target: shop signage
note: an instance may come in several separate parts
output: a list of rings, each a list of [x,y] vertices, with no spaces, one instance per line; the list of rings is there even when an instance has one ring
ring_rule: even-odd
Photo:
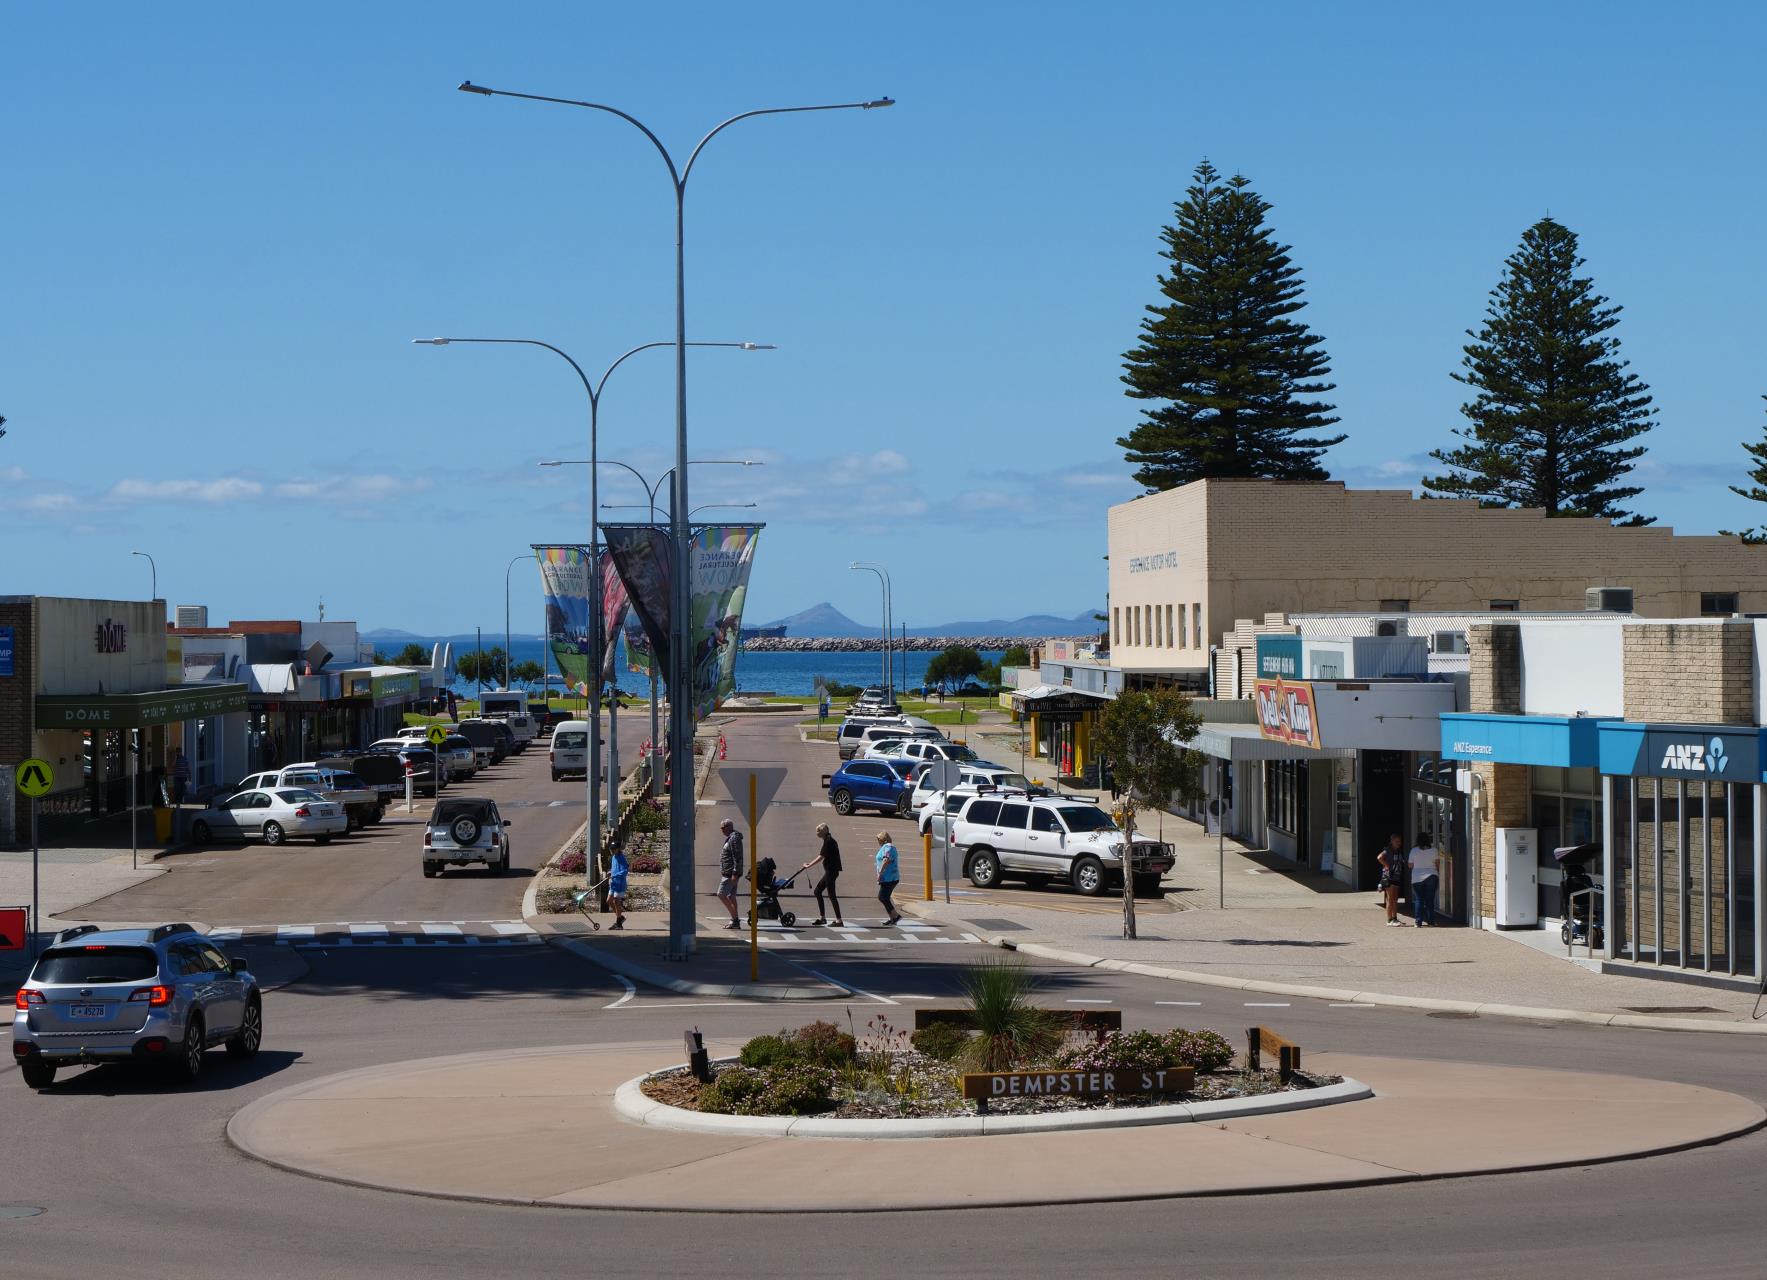
[[[1320,742],[1313,687],[1305,682],[1292,682],[1279,679],[1257,679],[1255,686],[1255,702],[1261,738],[1290,744],[1318,749]]]
[[[1761,782],[1761,753],[1760,730],[1740,732],[1716,726],[1652,726],[1612,722],[1601,727],[1600,764],[1604,773],[1629,776],[1644,776],[1738,782]]]
[[[108,618],[96,625],[95,632],[95,642],[96,652],[103,654],[119,654],[126,651],[127,643],[127,625]]]
[[[246,711],[246,691],[244,685],[226,685],[194,690],[171,690],[147,693],[108,695],[40,695],[35,699],[37,729],[86,728],[140,728]]]
[[[993,1100],[1022,1097],[1099,1097],[1114,1094],[1173,1094],[1190,1092],[1194,1085],[1194,1067],[1182,1066],[1153,1070],[1084,1070],[972,1073],[963,1075],[963,1095],[966,1100]]]
[[[1303,677],[1302,664],[1302,641],[1300,636],[1289,634],[1276,634],[1256,636],[1257,678],[1299,679]]]
[[[1178,567],[1178,556],[1175,550],[1146,556],[1132,558],[1128,561],[1130,574],[1159,570],[1174,569]]]
[[[0,631],[0,676],[11,677],[14,673],[14,632],[12,627],[2,627]]]
[[[1598,763],[1597,732],[1601,720],[1585,717],[1506,716],[1476,713],[1449,713],[1440,717],[1441,756],[1450,759],[1566,767],[1591,767]]]

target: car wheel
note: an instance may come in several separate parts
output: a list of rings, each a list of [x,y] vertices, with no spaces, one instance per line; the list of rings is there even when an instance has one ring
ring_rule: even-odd
[[[561,781],[561,774],[555,770],[551,773],[551,781],[555,784]]]
[[[199,845],[206,845],[212,841],[212,830],[206,821],[198,820],[193,823],[192,830],[192,840]]]
[[[854,810],[853,796],[849,790],[841,789],[836,792],[832,799],[833,806],[836,812],[844,816],[851,815]]]
[[[354,814],[346,811],[346,833],[353,832],[358,828],[359,824],[358,820]]]
[[[1098,896],[1104,891],[1105,877],[1102,863],[1094,857],[1086,856],[1077,860],[1072,871],[1072,882],[1076,891],[1085,896]]]
[[[185,1035],[177,1054],[170,1064],[174,1078],[185,1083],[194,1081],[201,1073],[205,1049],[204,1024],[200,1015],[193,1013],[187,1022]]]
[[[34,1089],[45,1089],[53,1084],[57,1069],[56,1065],[43,1061],[40,1056],[33,1055],[20,1061],[21,1074],[27,1087]]]
[[[967,872],[968,877],[975,886],[981,888],[995,887],[1000,883],[1001,875],[999,862],[993,851],[985,849],[972,853]]]
[[[276,846],[284,843],[285,835],[283,828],[273,820],[265,823],[262,829],[263,839],[267,845]]]
[[[894,811],[897,816],[904,817],[912,816],[912,799],[909,793],[904,792],[897,800]]]
[[[322,833],[315,836],[315,843],[318,845],[324,845],[329,844],[332,838],[331,833]]]
[[[476,844],[480,834],[480,824],[471,816],[463,816],[456,819],[449,828],[450,835],[457,844],[465,848]]]
[[[433,878],[439,875],[440,871],[439,865],[427,862],[423,864],[422,870],[425,878]]]
[[[260,1002],[254,998],[247,1001],[240,1026],[234,1035],[225,1042],[226,1053],[234,1059],[246,1059],[255,1056],[260,1048],[262,1036],[262,1015]]]

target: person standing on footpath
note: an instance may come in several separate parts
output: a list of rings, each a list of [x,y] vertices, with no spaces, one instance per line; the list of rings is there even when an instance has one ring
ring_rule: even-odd
[[[878,887],[878,899],[886,911],[886,919],[889,926],[895,926],[901,918],[893,906],[892,896],[900,880],[898,853],[887,832],[879,831],[876,837],[879,846],[875,857]]]
[[[1381,869],[1379,886],[1383,893],[1388,927],[1397,927],[1403,924],[1398,918],[1399,903],[1405,892],[1409,875],[1408,858],[1403,846],[1402,837],[1399,833],[1392,833],[1388,846],[1380,851],[1378,858]]]
[[[628,890],[629,861],[621,846],[616,842],[610,846],[610,865],[608,887],[608,904],[616,918],[610,929],[623,930],[625,921],[624,904]]]
[[[172,768],[172,802],[174,807],[183,807],[192,779],[190,764],[184,752],[180,748],[175,755]]]
[[[824,893],[833,908],[833,923],[835,927],[844,927],[841,908],[835,891],[842,864],[840,850],[827,825],[823,823],[816,826],[815,833],[821,840],[820,852],[799,871],[807,870],[821,863],[824,871],[812,890],[818,905],[818,917],[813,923],[815,927],[829,923],[824,904]]]
[[[1410,879],[1409,891],[1413,904],[1413,912],[1417,928],[1434,923],[1436,913],[1435,906],[1439,884],[1439,868],[1440,856],[1428,831],[1421,831],[1414,846],[1407,856]]]
[[[732,820],[726,819],[719,824],[724,838],[720,859],[720,880],[717,897],[731,915],[730,924],[725,928],[734,930],[742,927],[738,916],[737,897],[738,883],[743,871],[744,853],[743,839]]]

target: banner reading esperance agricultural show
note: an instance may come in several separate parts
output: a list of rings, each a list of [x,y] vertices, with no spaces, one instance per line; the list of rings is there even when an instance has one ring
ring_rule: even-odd
[[[546,602],[547,641],[556,665],[570,687],[583,694],[587,691],[589,655],[592,649],[589,563],[590,550],[580,545],[535,545],[534,550],[540,568]],[[618,635],[628,607],[627,593],[605,549],[601,554],[603,634],[611,639],[603,654],[602,677],[605,683],[613,670]]]

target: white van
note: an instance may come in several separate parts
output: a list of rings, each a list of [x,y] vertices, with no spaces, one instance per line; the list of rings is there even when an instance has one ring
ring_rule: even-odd
[[[552,780],[556,783],[567,775],[586,776],[588,768],[588,722],[581,720],[566,720],[557,725],[553,734],[549,756]]]
[[[479,698],[481,716],[487,716],[504,714],[517,715],[530,715],[529,695],[526,691],[506,690],[484,691]]]

